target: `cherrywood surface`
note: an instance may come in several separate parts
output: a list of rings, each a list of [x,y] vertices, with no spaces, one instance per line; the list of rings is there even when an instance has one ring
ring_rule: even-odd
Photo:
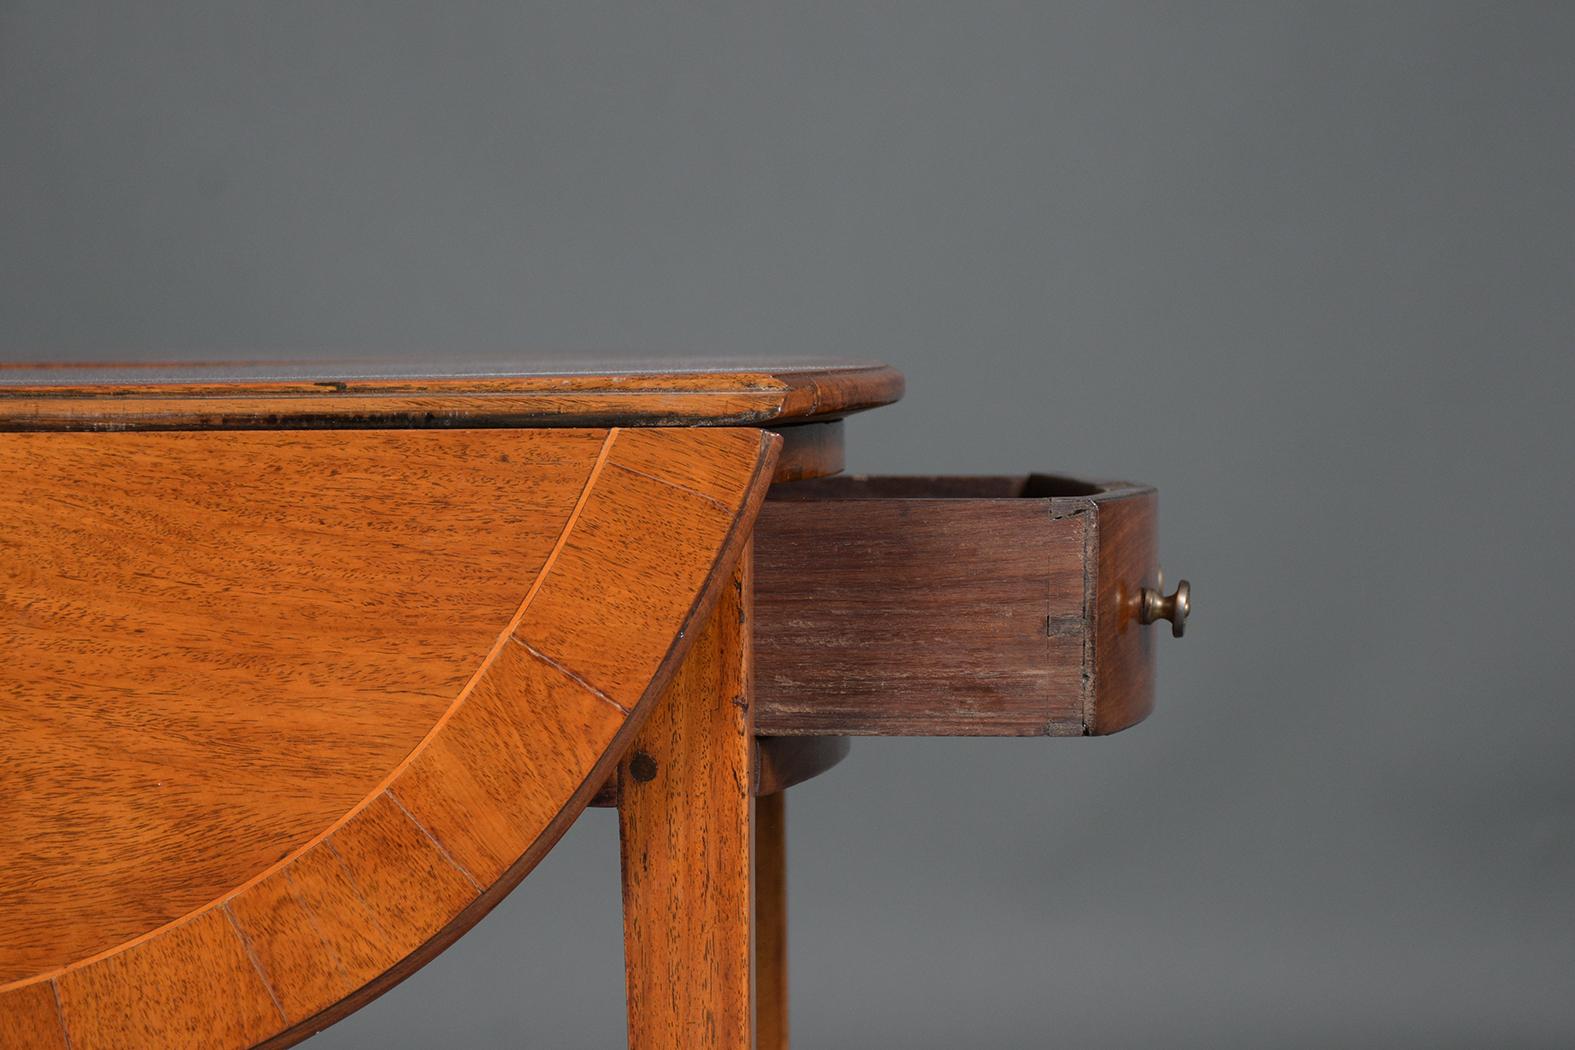
[[[629,1043],[630,1050],[748,1050],[753,1044],[753,794],[750,788],[753,736],[750,682],[750,558],[746,551],[726,590],[670,685],[619,766],[619,811]]]
[[[811,361],[787,363],[724,359],[691,361],[605,360],[588,369],[569,361],[509,359],[458,363],[369,360],[200,363],[0,365],[0,430],[253,428],[478,427],[761,425],[833,418],[896,401],[904,391],[901,373],[878,363]]]
[[[756,730],[763,735],[1082,735],[1114,732],[1143,718],[1153,706],[1154,629],[1136,623],[1139,589],[1155,582],[1155,497],[1147,487],[1036,476],[1013,478],[833,478],[774,488],[757,525]]]
[[[288,1045],[388,987],[467,929],[531,869],[613,768],[727,577],[769,479],[778,438],[749,429],[534,431],[0,434],[0,717],[8,743],[0,779],[6,819],[0,822],[0,1045],[87,1048]]]

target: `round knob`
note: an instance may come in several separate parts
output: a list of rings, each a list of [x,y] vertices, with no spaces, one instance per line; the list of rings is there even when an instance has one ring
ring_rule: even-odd
[[[1163,619],[1171,621],[1173,637],[1183,637],[1186,621],[1190,613],[1190,583],[1186,580],[1180,580],[1173,595],[1165,596],[1158,590],[1144,587],[1141,591],[1140,622],[1146,625]]]

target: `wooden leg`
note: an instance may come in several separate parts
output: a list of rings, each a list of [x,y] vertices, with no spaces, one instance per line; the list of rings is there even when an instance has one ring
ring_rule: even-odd
[[[758,1050],[789,1050],[786,901],[785,808],[786,792],[778,792],[757,798],[755,839],[756,891],[757,1041]]]
[[[746,549],[733,579],[618,771],[629,1039],[630,1050],[750,1050],[753,1044],[753,729],[750,678],[750,551]]]

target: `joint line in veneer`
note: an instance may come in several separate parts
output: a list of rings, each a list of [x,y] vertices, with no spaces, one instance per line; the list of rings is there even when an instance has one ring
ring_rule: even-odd
[[[566,545],[606,465],[618,434],[618,428],[609,428],[576,501],[558,537],[493,651],[460,695],[465,696],[490,663],[492,658],[502,647],[502,641],[512,635],[522,621],[528,608],[543,585],[561,552]]]
[[[251,939],[241,927],[235,917],[228,901],[219,905],[239,941],[247,958],[253,967],[283,1022],[288,1025],[290,1020],[256,951]]]
[[[49,982],[66,1050],[74,1050],[73,1043],[65,1017],[58,982],[52,977]]]
[[[731,507],[712,497],[695,489],[621,463],[613,463],[614,468],[651,480],[694,496],[707,502],[729,514],[734,513]]]
[[[625,715],[631,714],[630,709],[599,689],[577,673],[531,645],[520,637],[515,636],[511,639],[525,649],[528,653],[571,680],[597,698],[612,706]]]
[[[465,878],[479,894],[484,888],[464,865],[454,858],[438,839],[398,798],[390,787],[383,792],[405,816],[415,828],[419,830],[445,861]]]

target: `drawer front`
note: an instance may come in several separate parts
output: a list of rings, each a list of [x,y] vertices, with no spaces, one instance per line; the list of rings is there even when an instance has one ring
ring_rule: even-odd
[[[1114,732],[1140,721],[1152,709],[1155,628],[1138,623],[1141,588],[1157,586],[1155,492],[1148,487],[1035,476],[1012,478],[834,478],[774,488],[756,524],[756,731],[762,735],[1088,735]]]

